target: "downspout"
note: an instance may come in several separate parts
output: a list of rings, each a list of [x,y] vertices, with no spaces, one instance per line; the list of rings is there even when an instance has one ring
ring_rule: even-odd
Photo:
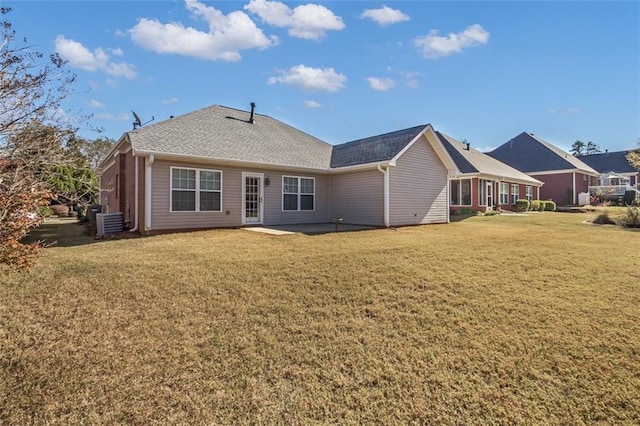
[[[151,229],[151,216],[152,212],[151,205],[152,168],[154,160],[154,155],[152,154],[146,158],[145,167],[145,222],[144,227],[146,231]]]
[[[383,195],[384,203],[384,227],[390,227],[389,212],[389,169],[387,165],[386,170],[382,168],[380,164],[378,164],[377,167],[380,172],[384,174],[384,197]]]
[[[572,196],[572,204],[577,204],[576,199],[576,179],[575,172],[572,172],[573,187]]]
[[[139,157],[134,155],[135,161],[135,168],[134,189],[135,193],[134,198],[134,227],[129,232],[137,232],[139,224],[138,209],[139,187]]]

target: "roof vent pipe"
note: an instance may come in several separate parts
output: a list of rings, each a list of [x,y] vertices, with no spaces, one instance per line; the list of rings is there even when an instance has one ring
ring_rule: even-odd
[[[251,113],[249,121],[249,123],[254,124],[255,124],[254,112],[255,110],[256,105],[255,102],[251,102],[250,107],[251,105]]]

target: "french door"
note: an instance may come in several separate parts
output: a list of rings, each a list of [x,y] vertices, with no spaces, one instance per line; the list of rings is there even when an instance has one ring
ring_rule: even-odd
[[[259,173],[253,173],[243,172],[243,224],[261,224],[263,215],[263,174]]]

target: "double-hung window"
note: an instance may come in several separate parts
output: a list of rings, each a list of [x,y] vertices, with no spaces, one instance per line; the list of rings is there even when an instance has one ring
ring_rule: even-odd
[[[533,199],[533,190],[532,186],[526,186],[526,198],[530,203]]]
[[[211,211],[218,212],[222,210],[222,171],[171,167],[171,199],[170,204],[172,212],[180,212],[184,211],[197,212]]]
[[[501,182],[500,185],[500,195],[499,193],[500,200],[500,204],[504,205],[508,204],[509,200],[509,184],[507,183]]]
[[[512,204],[515,206],[519,197],[519,185],[515,184],[512,184],[511,187],[511,192]]]
[[[298,177],[290,176],[283,176],[283,184],[282,188],[283,194],[283,200],[282,209],[285,211],[313,211],[315,207],[315,178]]]

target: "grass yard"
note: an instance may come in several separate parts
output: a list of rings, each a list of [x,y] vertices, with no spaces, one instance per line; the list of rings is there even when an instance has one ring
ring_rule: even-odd
[[[37,267],[27,274],[5,273],[0,278],[0,424],[284,424],[387,424],[410,423],[451,424],[640,424],[640,233],[615,227],[591,226],[581,222],[595,214],[544,213],[527,216],[474,217],[451,224],[311,236],[301,235],[273,236],[238,230],[220,230],[83,244],[66,243],[46,250]]]

